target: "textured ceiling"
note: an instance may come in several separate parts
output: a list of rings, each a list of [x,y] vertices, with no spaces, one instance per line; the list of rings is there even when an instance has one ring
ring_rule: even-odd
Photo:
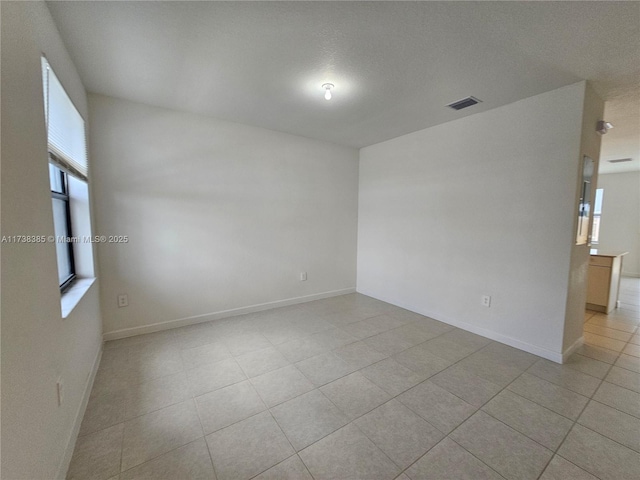
[[[602,97],[612,102],[607,114],[637,122],[630,130],[635,137],[635,146],[622,124],[617,126],[622,147],[610,152],[634,157],[640,163],[637,118],[640,112],[640,4],[636,2],[128,2],[48,2],[62,36],[88,90],[148,104],[193,112],[355,147],[365,146],[587,79]],[[479,97],[484,102],[459,113],[443,106],[468,95]],[[324,101],[322,83],[335,83],[333,100]]]
[[[614,128],[608,131],[602,139],[601,155],[599,173],[617,173],[640,170],[640,89],[625,95],[619,95],[605,103],[605,119],[613,124]],[[609,160],[623,159],[632,158],[631,162],[609,164]]]

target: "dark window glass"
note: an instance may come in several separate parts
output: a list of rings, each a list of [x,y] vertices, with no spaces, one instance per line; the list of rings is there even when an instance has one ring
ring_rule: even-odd
[[[56,249],[59,281],[61,289],[67,288],[75,277],[75,273],[73,257],[73,242],[67,241],[72,235],[70,218],[69,199],[67,187],[67,174],[53,165],[49,165],[55,237],[56,237]]]

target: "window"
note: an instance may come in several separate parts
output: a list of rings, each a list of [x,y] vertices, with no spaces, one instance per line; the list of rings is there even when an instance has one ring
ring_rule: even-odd
[[[76,277],[76,263],[74,257],[77,237],[73,237],[72,221],[76,220],[73,216],[73,192],[69,185],[81,182],[86,186],[87,178],[87,159],[84,121],[51,68],[47,60],[43,56],[42,63],[44,101],[49,157],[49,173],[52,204],[59,286],[63,290],[70,286]]]
[[[592,234],[591,243],[597,245],[599,242],[599,233],[601,221],[601,216],[603,196],[603,189],[596,189],[594,207]]]
[[[65,241],[72,237],[71,224],[70,205],[67,174],[54,165],[50,164],[49,169],[53,211],[54,227],[56,242],[56,249],[58,269],[58,275],[60,288],[64,289],[70,285],[75,278],[75,270],[73,250],[71,241]]]

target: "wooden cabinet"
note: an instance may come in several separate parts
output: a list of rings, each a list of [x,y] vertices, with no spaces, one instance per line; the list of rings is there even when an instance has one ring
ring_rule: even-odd
[[[614,255],[591,255],[588,274],[587,309],[608,313],[616,308],[621,272],[623,253]]]

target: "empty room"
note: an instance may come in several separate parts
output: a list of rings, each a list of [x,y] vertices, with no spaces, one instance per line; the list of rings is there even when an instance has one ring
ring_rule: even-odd
[[[6,480],[327,480],[632,479],[640,468],[640,2],[348,1],[1,1],[1,479]]]

